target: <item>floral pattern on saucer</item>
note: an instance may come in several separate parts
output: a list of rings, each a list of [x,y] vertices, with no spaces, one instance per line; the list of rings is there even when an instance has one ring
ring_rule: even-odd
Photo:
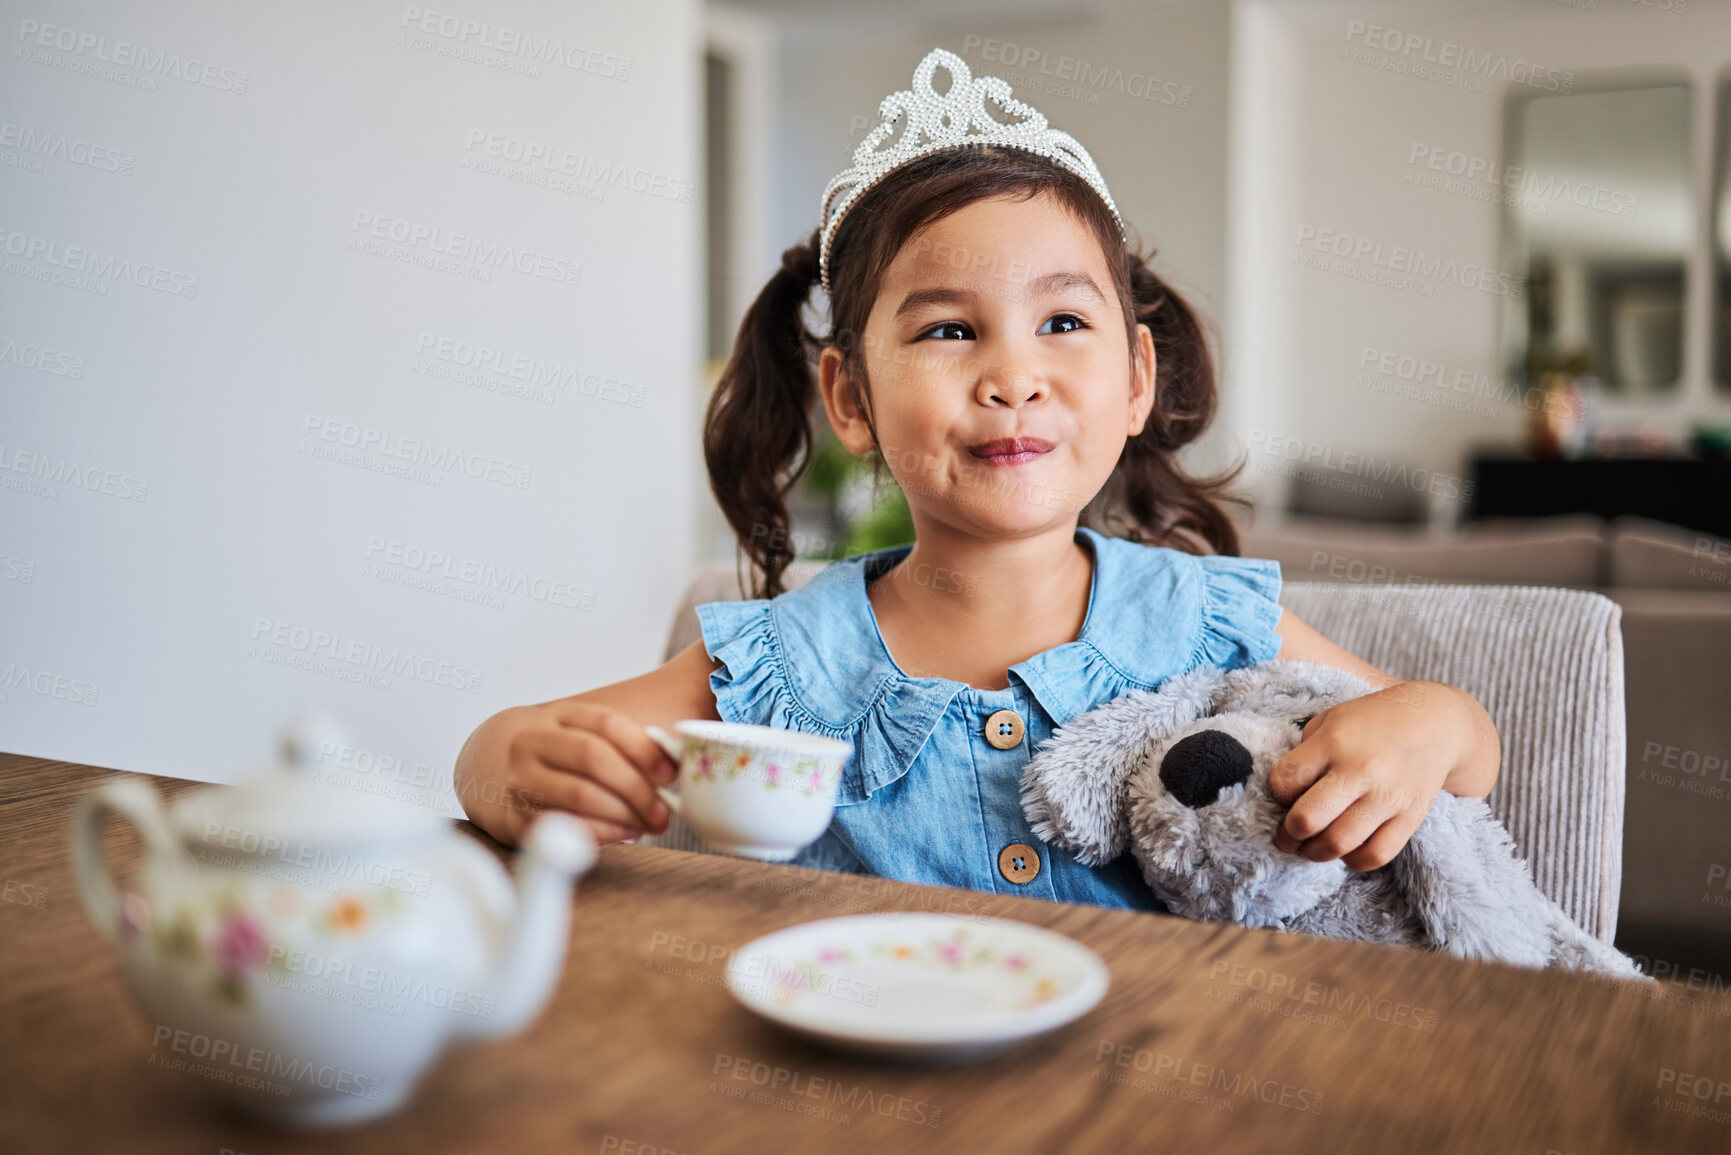
[[[889,938],[872,941],[866,953],[872,961],[902,964],[923,970],[949,973],[1004,972],[1022,981],[1012,1009],[1023,1010],[1051,1001],[1061,992],[1059,982],[1035,961],[1026,949],[1006,950],[994,944],[974,941],[969,929],[957,927],[944,936],[931,936],[919,941]],[[840,946],[820,946],[810,958],[797,960],[786,970],[777,974],[778,1000],[784,1004],[798,995],[815,990],[833,965],[860,962],[855,950]]]
[[[807,921],[761,936],[737,948],[727,968],[727,991],[749,1012],[821,1045],[872,1055],[951,1063],[975,1063],[1074,1021],[1097,1006],[1111,985],[1110,973],[1103,960],[1089,948],[1062,933],[1012,919],[992,918],[964,919],[948,914],[895,911]]]

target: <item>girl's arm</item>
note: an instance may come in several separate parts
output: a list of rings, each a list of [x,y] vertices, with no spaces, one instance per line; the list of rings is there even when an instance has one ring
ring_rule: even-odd
[[[453,775],[458,796],[470,820],[503,844],[514,845],[543,808],[565,809],[584,819],[599,842],[615,841],[666,828],[666,809],[653,790],[673,777],[674,766],[643,729],[648,723],[668,727],[685,718],[720,719],[708,676],[717,664],[698,640],[655,670],[633,678],[544,703],[512,707],[490,717],[473,732],[458,755]]]
[[[1342,649],[1285,610],[1276,628],[1283,641],[1277,659],[1312,661],[1352,672],[1381,687],[1378,691],[1320,712],[1305,726],[1301,742],[1272,768],[1268,782],[1275,799],[1292,805],[1274,841],[1281,850],[1318,861],[1340,858],[1353,870],[1373,870],[1392,860],[1422,821],[1439,791],[1484,798],[1494,785],[1500,768],[1500,741],[1493,722],[1480,703],[1459,688],[1432,681],[1401,681]]]

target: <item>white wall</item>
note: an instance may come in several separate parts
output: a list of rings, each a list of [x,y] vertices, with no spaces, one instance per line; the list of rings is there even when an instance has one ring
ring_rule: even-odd
[[[160,774],[224,781],[268,752],[278,727],[304,706],[328,709],[366,752],[407,768],[356,779],[443,781],[467,733],[491,712],[629,676],[657,663],[670,611],[691,569],[698,378],[699,18],[691,0],[640,0],[632,5],[323,3],[267,6],[85,2],[9,6],[0,71],[0,426],[0,749]],[[487,156],[490,136],[541,146],[553,159],[529,164]],[[77,375],[28,368],[43,347]],[[484,368],[462,369],[480,347],[498,351]],[[83,282],[54,281],[82,262]]]
[[[1233,408],[1234,433],[1247,448],[1261,431],[1251,464],[1277,467],[1283,459],[1266,451],[1278,439],[1333,456],[1341,482],[1365,476],[1349,452],[1396,462],[1416,481],[1435,470],[1445,490],[1432,512],[1447,519],[1461,510],[1446,494],[1465,469],[1469,446],[1520,440],[1526,413],[1518,404],[1492,403],[1481,413],[1444,403],[1477,401],[1468,393],[1427,388],[1418,399],[1375,390],[1373,384],[1406,385],[1396,374],[1360,373],[1366,350],[1386,351],[1500,382],[1508,376],[1499,353],[1499,293],[1429,280],[1430,296],[1292,263],[1296,255],[1323,256],[1303,229],[1330,230],[1381,245],[1386,260],[1397,245],[1468,265],[1498,269],[1502,211],[1494,202],[1407,183],[1428,169],[1411,161],[1415,144],[1501,163],[1508,77],[1540,68],[1535,94],[1554,82],[1583,86],[1600,74],[1675,66],[1695,78],[1697,230],[1690,242],[1705,251],[1711,145],[1707,115],[1731,37],[1731,5],[1690,4],[1681,12],[1624,0],[1599,0],[1595,10],[1538,0],[1494,5],[1293,4],[1238,0],[1237,27],[1261,56],[1234,60],[1243,106],[1234,122],[1263,127],[1263,138],[1235,142],[1235,156],[1255,161],[1253,183],[1235,186],[1232,336],[1265,368]],[[1709,289],[1703,278],[1690,286],[1684,389],[1657,409],[1613,409],[1608,416],[1626,423],[1649,417],[1675,437],[1695,417],[1731,414],[1731,406],[1707,384]],[[1447,43],[1502,62],[1479,91],[1413,75],[1427,51],[1439,60]],[[1366,51],[1368,31],[1349,35],[1356,20],[1430,42],[1410,52]],[[1282,480],[1276,472],[1257,479],[1274,489]],[[1252,151],[1272,138],[1276,149]]]

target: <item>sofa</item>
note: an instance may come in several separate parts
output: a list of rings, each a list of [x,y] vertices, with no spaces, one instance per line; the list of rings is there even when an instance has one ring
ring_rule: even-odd
[[[1286,580],[1383,584],[1523,584],[1595,590],[1621,606],[1626,680],[1627,782],[1618,947],[1645,960],[1650,972],[1727,988],[1731,980],[1731,543],[1689,530],[1636,518],[1573,516],[1477,524],[1441,531],[1322,519],[1259,520],[1241,527],[1243,554],[1279,560]]]

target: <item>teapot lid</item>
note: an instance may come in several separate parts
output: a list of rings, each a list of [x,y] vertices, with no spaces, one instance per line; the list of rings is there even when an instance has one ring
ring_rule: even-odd
[[[341,731],[326,715],[312,713],[301,716],[283,732],[278,763],[258,770],[232,785],[207,787],[182,798],[172,809],[172,818],[185,844],[249,855],[275,855],[302,845],[354,845],[420,841],[452,828],[450,817],[421,806],[323,781],[313,776],[314,751]]]
[[[298,844],[356,844],[417,841],[449,828],[451,819],[430,809],[312,779],[293,767],[269,767],[228,786],[213,786],[194,792],[173,807],[173,817],[183,841],[246,854],[271,853]]]

